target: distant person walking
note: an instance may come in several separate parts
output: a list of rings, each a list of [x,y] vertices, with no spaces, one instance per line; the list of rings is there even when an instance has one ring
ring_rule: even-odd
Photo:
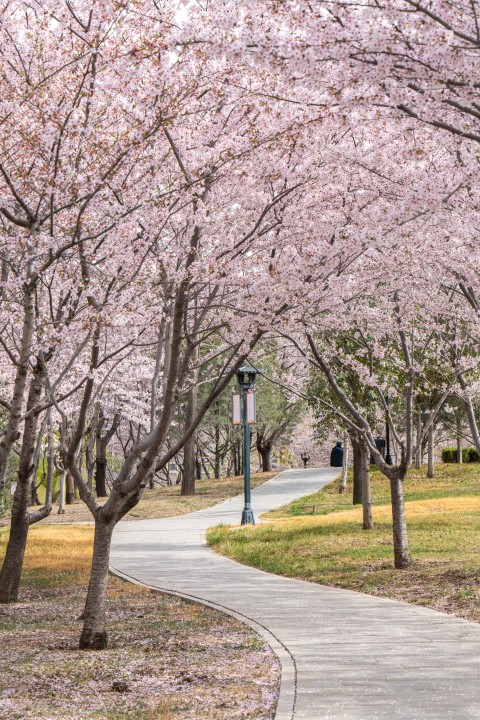
[[[304,468],[308,467],[307,466],[308,461],[310,460],[310,456],[306,453],[301,453],[301,458],[304,464]]]
[[[335,447],[331,450],[330,465],[332,467],[343,467],[344,449],[342,446],[342,442],[338,441]]]

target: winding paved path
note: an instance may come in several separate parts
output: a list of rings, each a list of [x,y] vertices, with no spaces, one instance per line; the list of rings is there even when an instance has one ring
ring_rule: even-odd
[[[457,619],[431,610],[362,594],[268,574],[242,565],[215,554],[203,544],[206,528],[219,523],[239,523],[243,498],[237,497],[211,508],[180,517],[120,523],[113,537],[112,570],[155,588],[171,592],[212,605],[246,621],[267,639],[282,663],[282,682],[276,720],[480,720],[480,625]],[[253,492],[253,505],[256,516],[324,486],[335,477],[330,469],[286,471]]]

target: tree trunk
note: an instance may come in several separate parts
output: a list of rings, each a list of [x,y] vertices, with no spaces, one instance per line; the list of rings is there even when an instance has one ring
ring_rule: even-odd
[[[417,407],[416,430],[416,444],[417,444],[415,456],[415,468],[420,470],[422,462],[422,423],[421,412],[420,407]]]
[[[362,462],[362,455],[361,446],[358,437],[352,437],[353,459],[353,504],[362,504],[362,471],[363,467]]]
[[[195,464],[195,434],[194,432],[184,447],[184,452],[183,473],[181,489],[181,495],[186,496],[191,496],[195,495],[195,473],[196,469]]]
[[[104,443],[100,442],[97,446],[97,452],[95,472],[94,478],[97,497],[107,497],[106,478],[107,461],[106,454],[106,447],[104,447]]]
[[[392,506],[393,528],[394,560],[394,565],[396,569],[405,569],[409,567],[411,563],[411,557],[408,544],[408,540],[405,509],[403,480],[395,477],[390,479],[391,499]]]
[[[243,474],[243,466],[241,446],[240,441],[235,440],[232,446],[232,452],[234,468],[234,475],[239,476]]]
[[[95,434],[95,449],[96,453],[95,458],[95,471],[94,475],[95,489],[97,497],[107,497],[106,479],[107,459],[107,443],[102,435],[102,431],[105,423],[105,416],[102,408],[99,408]]]
[[[457,432],[456,434],[457,456],[457,463],[463,463],[462,448],[462,444],[461,423],[461,419],[457,414],[456,421],[456,428]]]
[[[434,428],[432,423],[429,428],[428,433],[428,463],[427,478],[434,478]]]
[[[216,413],[215,436],[215,452],[214,471],[214,475],[216,479],[220,479],[221,475],[221,464],[220,443],[220,439],[219,408],[219,404],[216,400]]]
[[[28,376],[32,343],[35,321],[35,286],[29,283],[24,285],[24,316],[22,332],[22,339],[14,383],[9,415],[7,424],[0,442],[0,491],[4,486],[7,472],[9,455],[14,444],[18,438],[18,433]]]
[[[97,497],[108,497],[106,480],[107,472],[107,449],[109,443],[116,431],[120,421],[120,416],[117,412],[112,421],[110,428],[103,435],[102,433],[106,420],[103,409],[100,407],[98,413],[98,419],[96,425],[96,438],[95,445],[96,449],[95,466],[95,471],[94,478]],[[152,467],[152,478],[154,470]]]
[[[43,438],[46,430],[48,417],[48,412],[46,412],[37,435],[33,456],[32,463],[34,467],[30,495],[31,495],[29,504],[32,506],[40,505],[37,493],[37,482]]]
[[[98,420],[98,408],[97,408],[91,421],[89,434],[85,444],[85,462],[87,474],[87,487],[91,493],[93,490],[93,479],[95,467],[94,448],[97,433],[96,432],[96,428]]]
[[[28,506],[30,498],[30,491],[31,477],[33,468],[32,463],[34,451],[38,417],[37,413],[32,413],[25,419],[16,488],[13,499],[10,534],[3,565],[0,574],[0,603],[7,603],[17,601],[29,526],[31,519],[28,513]],[[35,407],[41,395],[43,383],[42,365],[37,362],[30,385],[27,403],[27,411]],[[50,512],[51,508],[46,506],[43,514],[39,513],[37,519],[44,517]]]
[[[196,443],[197,433],[194,431],[184,446],[184,462],[181,492],[181,496],[194,496],[196,491],[195,485],[196,461]],[[194,369],[191,387],[188,392],[188,399],[186,409],[185,424],[187,428],[191,421],[198,411],[198,389],[197,378],[198,372]],[[198,345],[192,353],[192,361],[195,363],[198,359]]]
[[[257,448],[261,458],[261,464],[262,472],[270,472],[272,469],[272,447],[270,443],[269,443]]]
[[[18,600],[18,595],[27,539],[28,535],[29,521],[28,512],[17,503],[15,507],[15,499],[11,517],[11,526],[9,539],[3,565],[0,575],[0,603],[10,603]]]
[[[48,506],[52,504],[54,469],[54,454],[53,431],[51,407],[47,412],[48,443],[47,454],[47,471],[46,486],[45,505]]]
[[[79,645],[80,649],[90,649],[95,650],[107,648],[106,617],[105,609],[111,539],[114,523],[105,521],[101,513],[98,513],[95,522],[95,533],[93,554],[90,578],[84,613],[84,623]]]
[[[66,488],[65,486],[66,472],[62,467],[59,471],[59,500],[58,502],[59,506],[58,510],[58,514],[65,514],[65,494]]]
[[[66,476],[66,504],[69,505],[73,504],[75,499],[75,486],[73,477],[70,472],[67,471]]]
[[[155,489],[155,470],[153,467],[152,469],[148,474],[146,478],[145,484],[147,488],[151,490]]]
[[[362,495],[363,517],[363,530],[372,529],[374,527],[373,523],[371,501],[370,472],[370,453],[367,442],[363,438],[360,442],[361,447],[362,477]]]
[[[341,480],[339,488],[339,494],[345,494],[347,486],[348,459],[348,433],[344,431],[344,436],[343,440],[344,444],[344,452],[342,470]]]
[[[199,456],[197,456],[197,463],[199,463],[199,467],[201,471],[202,468],[207,480],[210,480],[211,478],[208,466],[208,459],[206,459],[204,453],[203,453],[200,448],[199,452]],[[201,479],[201,474],[196,478]]]

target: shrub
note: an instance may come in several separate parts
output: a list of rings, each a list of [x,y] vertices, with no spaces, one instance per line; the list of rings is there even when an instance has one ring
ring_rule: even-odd
[[[462,461],[465,463],[471,463],[480,462],[480,457],[478,453],[475,448],[462,448]],[[457,449],[455,448],[449,447],[442,450],[442,461],[445,463],[457,463]]]
[[[480,456],[475,448],[462,448],[462,456],[463,462],[467,462],[471,463],[480,461]]]

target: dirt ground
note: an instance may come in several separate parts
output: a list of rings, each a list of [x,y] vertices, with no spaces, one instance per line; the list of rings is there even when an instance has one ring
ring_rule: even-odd
[[[222,613],[110,577],[107,622],[110,646],[104,651],[79,651],[78,645],[93,537],[93,526],[42,526],[31,528],[19,602],[0,607],[0,717],[4,720],[251,720],[270,720],[273,716],[279,687],[280,669],[275,655],[259,636],[247,627]],[[6,531],[0,534],[0,554],[4,549]]]

